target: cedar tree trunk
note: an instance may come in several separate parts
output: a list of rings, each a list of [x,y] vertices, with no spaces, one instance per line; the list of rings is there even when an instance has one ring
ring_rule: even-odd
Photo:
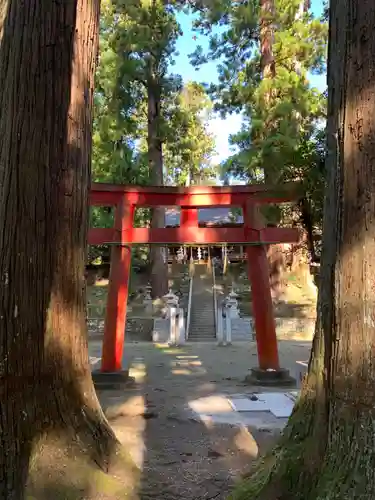
[[[327,170],[329,174],[325,212],[321,280],[318,305],[318,316],[308,375],[299,401],[280,442],[270,455],[266,456],[253,475],[234,494],[235,499],[270,500],[369,500],[375,498],[375,435],[374,431],[375,409],[374,387],[375,381],[375,172],[375,2],[357,0],[331,0],[330,9],[328,136],[328,149]]]
[[[260,59],[262,78],[274,78],[276,74],[275,69],[275,62],[273,54],[274,26],[273,27],[275,6],[274,5],[274,0],[260,0],[260,49],[261,61]]]
[[[160,101],[158,83],[151,67],[148,85],[148,155],[152,185],[157,186],[163,186],[163,164],[162,143],[159,132],[160,112]],[[166,294],[168,289],[168,279],[167,266],[163,258],[162,247],[153,244],[150,249],[151,269],[151,278],[150,276],[152,298],[159,298]],[[153,208],[152,213],[151,228],[160,228],[165,227],[165,208]]]
[[[105,466],[116,440],[101,410],[92,382],[89,362],[85,310],[84,268],[88,217],[88,192],[90,180],[90,165],[93,83],[98,38],[99,0],[29,1],[8,0],[1,2],[0,17],[0,218],[2,225],[0,244],[0,499],[22,500],[33,446],[38,439],[50,432],[74,436],[101,466]]]

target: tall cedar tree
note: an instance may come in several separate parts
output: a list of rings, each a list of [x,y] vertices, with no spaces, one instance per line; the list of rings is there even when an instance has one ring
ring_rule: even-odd
[[[109,94],[112,94],[109,111],[117,114],[117,124],[124,123],[124,128],[118,150],[121,156],[126,150],[128,163],[135,165],[129,150],[133,146],[138,148],[146,136],[149,183],[160,186],[164,184],[163,146],[165,142],[164,131],[164,105],[170,94],[177,91],[181,84],[181,79],[168,73],[168,68],[175,53],[175,44],[181,30],[176,19],[175,13],[170,4],[159,0],[142,1],[136,0],[109,0],[104,2],[105,14],[103,25],[103,64],[107,61],[115,66],[113,75],[116,79]],[[166,267],[160,247],[153,245],[150,250],[152,295],[156,298],[166,294],[168,285]],[[153,211],[151,223],[152,227],[164,227],[165,209],[157,206]],[[102,80],[109,76],[106,70],[100,71],[98,81],[102,83],[108,96],[109,85]],[[133,144],[127,139],[134,133]],[[130,170],[131,180],[137,180]],[[124,160],[121,166],[127,166]],[[111,52],[114,57],[108,58]]]
[[[88,212],[88,192],[90,180],[90,165],[93,83],[97,46],[99,14],[99,0],[52,2],[31,0],[25,4],[16,0],[9,0],[1,13],[0,72],[1,101],[0,106],[0,218],[2,222],[0,237],[0,376],[0,499],[24,499],[24,489],[34,444],[38,438],[55,430],[61,435],[75,435],[99,465],[106,467],[112,449],[117,442],[103,414],[92,383],[89,361],[85,315],[85,290],[84,273]]]
[[[242,129],[229,137],[237,151],[222,164],[223,175],[232,176],[250,182],[258,182],[265,177],[266,182],[277,183],[294,180],[302,181],[314,216],[313,223],[321,226],[322,203],[324,182],[322,155],[322,135],[318,126],[325,115],[326,97],[308,84],[308,72],[323,72],[325,65],[327,22],[323,19],[314,17],[309,8],[309,2],[300,0],[247,0],[243,2],[230,2],[226,0],[205,4],[200,7],[197,27],[205,34],[210,34],[209,52],[205,53],[199,45],[192,57],[193,63],[198,65],[211,60],[218,61],[218,82],[208,87],[215,101],[215,107],[223,113],[240,112],[243,120]],[[269,207],[266,213],[274,223],[279,220],[280,211]],[[215,24],[220,29],[213,31]]]
[[[354,499],[369,500],[375,498],[375,453],[373,424],[375,415],[374,402],[375,366],[373,360],[375,348],[375,269],[373,262],[375,247],[375,169],[373,160],[375,152],[375,96],[373,90],[375,83],[375,4],[356,0],[332,0],[330,6],[328,93],[328,149],[327,168],[329,175],[325,212],[321,283],[318,305],[318,316],[308,375],[304,383],[301,396],[279,444],[262,462],[253,476],[239,487],[233,498],[239,499],[286,500],[331,500]]]

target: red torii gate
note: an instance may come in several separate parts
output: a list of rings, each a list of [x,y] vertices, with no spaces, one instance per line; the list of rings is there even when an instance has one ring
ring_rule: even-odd
[[[132,244],[184,244],[205,245],[225,243],[246,245],[249,279],[251,283],[259,366],[257,376],[262,373],[266,379],[285,378],[286,370],[280,370],[273,307],[269,279],[269,269],[265,245],[298,242],[299,238],[298,230],[289,228],[266,228],[261,226],[257,208],[259,204],[280,203],[298,200],[301,196],[301,186],[297,183],[291,183],[276,187],[261,185],[213,187],[209,186],[198,186],[186,188],[176,187],[143,187],[93,183],[90,194],[90,206],[115,206],[115,219],[113,228],[90,228],[87,242],[92,245],[113,244],[102,354],[101,373],[119,373],[122,369],[123,348],[125,331]],[[152,229],[148,228],[133,228],[134,209],[141,206],[146,207],[181,206],[180,227]],[[198,208],[211,207],[216,206],[234,206],[243,208],[244,222],[243,227],[233,228],[210,228],[198,226]]]

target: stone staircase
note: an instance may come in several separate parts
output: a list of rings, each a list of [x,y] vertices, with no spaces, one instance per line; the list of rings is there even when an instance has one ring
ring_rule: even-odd
[[[213,286],[212,273],[207,268],[206,264],[195,264],[193,284],[191,311],[189,334],[188,341],[200,341],[202,342],[213,341],[216,339],[215,328],[214,307]]]

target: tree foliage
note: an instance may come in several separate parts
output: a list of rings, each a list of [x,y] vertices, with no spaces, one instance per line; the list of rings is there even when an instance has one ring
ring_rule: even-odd
[[[180,93],[175,96],[170,106],[169,132],[165,150],[166,173],[169,183],[176,185],[200,184],[214,178],[217,170],[212,160],[215,149],[214,137],[208,130],[208,122],[211,114],[212,104],[203,86],[195,82],[187,82]]]
[[[102,4],[101,15],[99,64],[96,77],[94,134],[93,139],[93,181],[142,185],[160,182],[160,178],[176,185],[185,184],[190,175],[192,183],[214,176],[210,162],[214,149],[213,137],[207,132],[207,121],[212,104],[203,87],[192,81],[183,86],[181,77],[171,72],[176,54],[175,43],[181,32],[176,15],[176,4],[157,1],[138,1],[104,0]],[[92,208],[91,225],[109,227],[113,222],[113,214],[105,208]],[[151,220],[150,210],[137,210],[135,225],[148,225]],[[158,171],[158,182],[153,174]],[[91,252],[94,259],[98,252]]]
[[[317,208],[314,218],[321,224],[321,196],[321,189],[315,190],[314,183],[324,184],[324,170],[321,158],[323,141],[320,127],[325,118],[326,96],[309,84],[308,73],[322,73],[325,69],[327,22],[322,18],[315,18],[309,9],[308,3],[300,0],[275,0],[266,18],[259,2],[252,0],[241,2],[229,2],[225,0],[211,3],[196,4],[196,10],[199,14],[196,29],[211,36],[208,54],[199,45],[192,56],[192,63],[199,66],[210,60],[218,60],[218,83],[208,85],[208,90],[215,102],[215,108],[224,115],[235,112],[241,113],[243,117],[242,129],[231,137],[231,144],[237,148],[237,152],[222,164],[223,177],[226,173],[251,182],[259,182],[262,178],[274,183],[296,180],[304,182],[308,197]],[[261,26],[265,23],[272,32],[269,43],[275,70],[267,77],[262,72]]]

